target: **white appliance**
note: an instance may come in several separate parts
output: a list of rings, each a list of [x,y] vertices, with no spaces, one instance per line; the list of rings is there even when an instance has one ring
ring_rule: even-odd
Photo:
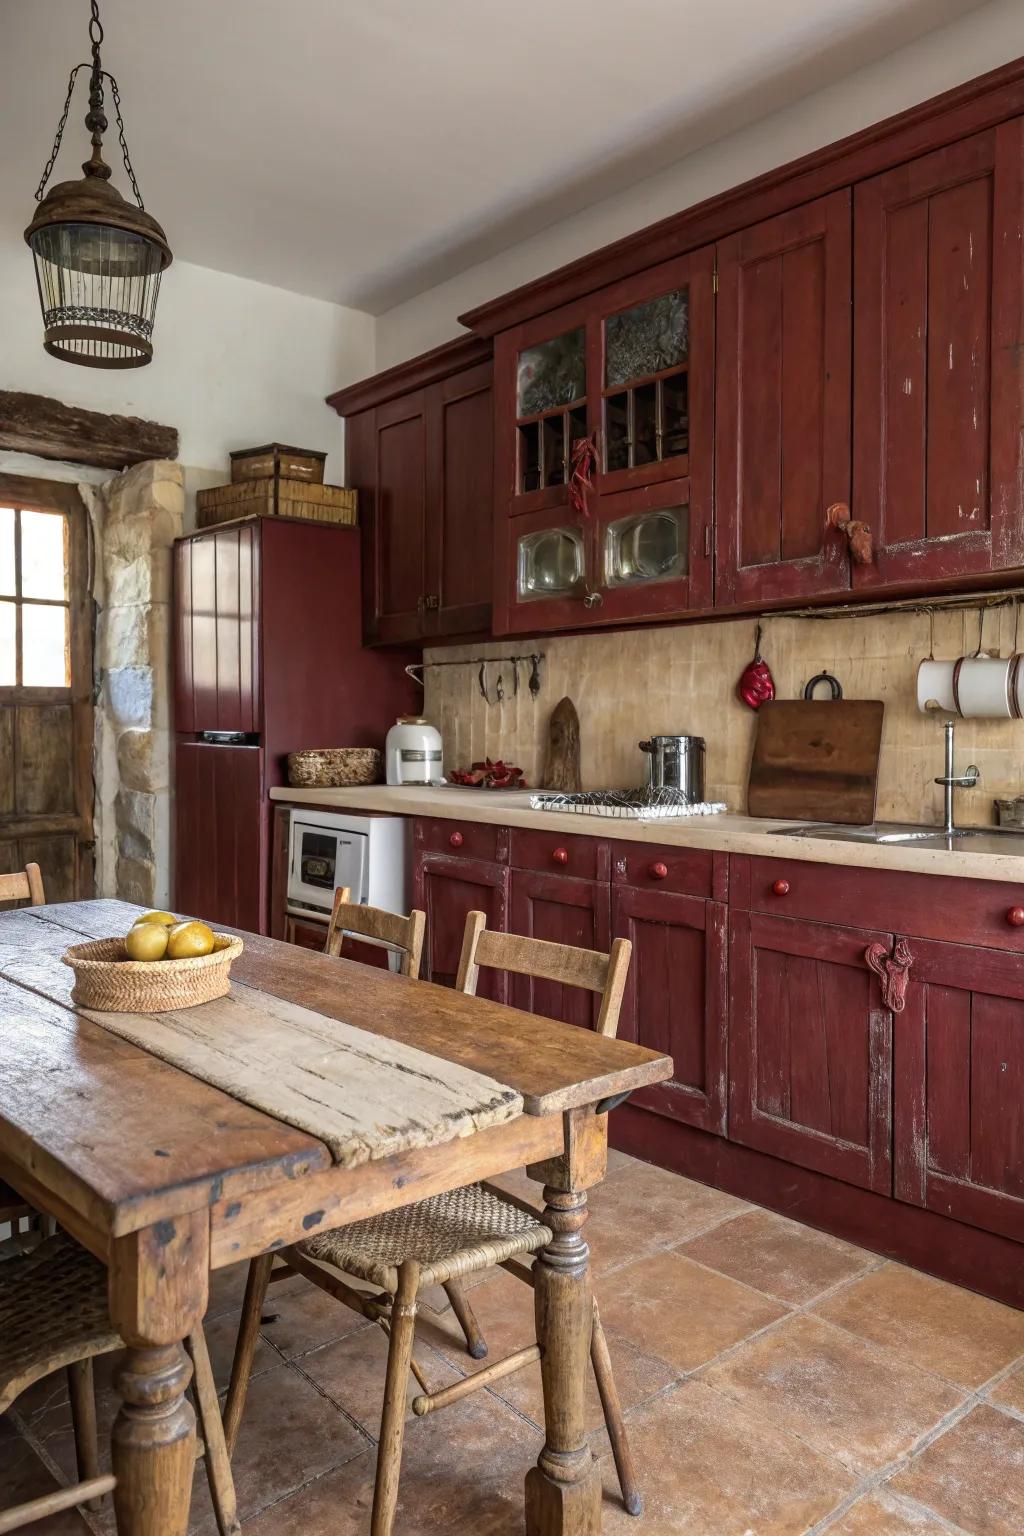
[[[290,814],[289,851],[286,910],[290,916],[328,922],[336,888],[349,886],[352,901],[403,914],[409,912],[409,824],[403,817],[358,815],[314,809],[293,809]]]
[[[385,752],[386,762],[386,781],[388,785],[426,785],[439,782],[443,777],[443,760],[442,739],[438,731],[423,717],[400,717],[387,733]]]

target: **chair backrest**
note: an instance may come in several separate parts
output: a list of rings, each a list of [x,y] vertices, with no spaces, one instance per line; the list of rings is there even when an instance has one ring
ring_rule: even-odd
[[[340,886],[335,893],[324,953],[340,956],[345,933],[370,940],[402,956],[401,974],[418,979],[424,938],[425,913],[414,909],[407,917],[380,909],[351,902],[350,888]]]
[[[24,870],[0,875],[0,902],[28,899],[32,906],[44,905],[46,901],[42,876],[38,863],[31,862],[26,865]]]
[[[615,938],[609,954],[518,935],[493,931],[486,928],[486,914],[471,911],[467,916],[456,988],[466,993],[475,994],[480,967],[493,968],[587,990],[600,994],[602,999],[595,1031],[610,1038],[616,1035],[632,947],[630,940]]]

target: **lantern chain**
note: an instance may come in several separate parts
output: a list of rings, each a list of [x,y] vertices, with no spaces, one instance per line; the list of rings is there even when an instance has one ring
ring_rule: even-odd
[[[35,195],[36,202],[41,201],[59,152],[73,94],[76,79],[80,70],[89,67],[85,62],[76,65],[70,72],[66,99],[56,133],[52,149]]]
[[[139,208],[144,210],[144,203],[130,158],[126,141],[124,124],[120,104],[120,96],[117,81],[111,74],[104,72],[105,78],[110,82],[111,96],[114,107],[118,131],[119,140],[126,172]]]

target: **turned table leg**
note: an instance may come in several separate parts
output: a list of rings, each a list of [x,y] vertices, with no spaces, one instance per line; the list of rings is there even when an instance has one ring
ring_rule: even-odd
[[[543,1221],[554,1233],[552,1242],[540,1252],[534,1270],[537,1339],[542,1351],[541,1363],[545,1412],[546,1443],[526,1480],[526,1536],[598,1536],[601,1526],[601,1479],[588,1444],[585,1425],[585,1396],[593,1314],[588,1247],[581,1231],[587,1216],[587,1195],[582,1192],[564,1192],[549,1186],[544,1189],[545,1209]]]
[[[196,1450],[195,1412],[184,1395],[193,1370],[181,1343],[201,1319],[206,1307],[208,1274],[208,1216],[197,1212],[115,1240],[110,1270],[111,1318],[129,1349],[115,1383],[123,1401],[112,1431],[112,1469],[117,1480],[114,1501],[119,1536],[187,1536]]]

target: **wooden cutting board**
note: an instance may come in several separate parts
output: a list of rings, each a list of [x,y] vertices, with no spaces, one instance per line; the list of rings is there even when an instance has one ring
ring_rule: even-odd
[[[758,712],[757,732],[748,788],[748,815],[761,817],[867,825],[874,820],[879,754],[884,706],[881,700],[817,700],[777,700],[763,704]]]

